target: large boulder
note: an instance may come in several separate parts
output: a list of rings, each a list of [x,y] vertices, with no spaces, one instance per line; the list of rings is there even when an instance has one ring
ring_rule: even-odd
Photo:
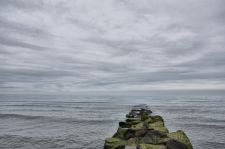
[[[166,145],[167,149],[188,149],[187,145],[184,144],[178,141],[172,139],[168,141],[167,141]]]
[[[156,138],[166,137],[167,136],[166,134],[159,131],[157,131],[153,129],[127,129],[127,130],[124,135],[125,135],[124,138],[126,140],[130,139],[128,138],[137,137],[139,138],[147,136],[149,137]]]
[[[178,131],[170,133],[168,133],[168,137],[182,143],[186,145],[188,149],[193,149],[192,145],[189,139],[185,133],[181,130],[178,130]]]
[[[105,140],[104,149],[124,149],[126,144],[126,142],[125,141],[118,138],[108,138]]]

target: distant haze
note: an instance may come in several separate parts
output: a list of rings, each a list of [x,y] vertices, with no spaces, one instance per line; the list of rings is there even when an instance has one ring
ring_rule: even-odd
[[[141,90],[175,90],[179,89],[184,90],[188,89],[197,90],[203,89],[210,90],[221,90],[225,89],[225,0],[120,0],[4,0],[0,0],[0,92],[33,92],[38,91],[42,92],[87,91],[118,91]]]

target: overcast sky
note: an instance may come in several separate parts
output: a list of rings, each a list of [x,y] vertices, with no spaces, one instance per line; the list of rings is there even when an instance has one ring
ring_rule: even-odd
[[[175,89],[225,89],[225,0],[219,0],[103,0],[0,0],[0,92],[57,91],[75,91],[98,90],[140,90]]]

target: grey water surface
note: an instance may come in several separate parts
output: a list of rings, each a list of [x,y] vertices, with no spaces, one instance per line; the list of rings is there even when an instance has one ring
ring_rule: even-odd
[[[103,149],[104,139],[113,135],[118,126],[118,122],[124,119],[126,113],[130,110],[131,106],[142,103],[148,104],[155,114],[163,115],[166,125],[170,131],[174,131],[180,129],[184,130],[189,137],[195,149],[223,149],[225,146],[225,96],[219,95],[204,96],[200,95],[169,95],[167,96],[162,94],[154,95],[72,95],[65,94],[61,95],[49,94],[42,95],[38,94],[0,94],[0,148],[3,149],[86,149]]]

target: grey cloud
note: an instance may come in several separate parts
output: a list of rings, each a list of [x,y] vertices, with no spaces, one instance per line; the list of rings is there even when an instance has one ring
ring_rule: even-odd
[[[18,47],[24,48],[32,50],[41,50],[50,49],[47,47],[41,46],[30,43],[22,42],[24,41],[19,41],[16,39],[9,38],[5,37],[0,37],[0,44],[9,46]]]
[[[171,81],[184,80],[203,79],[209,80],[220,79],[225,80],[225,72],[221,71],[219,73],[217,72],[211,72],[207,73],[182,71],[161,71],[157,72],[149,72],[135,73],[126,75],[122,74],[123,75],[112,76],[109,78],[100,78],[93,81],[92,80],[88,80],[86,83],[86,86],[106,86],[115,84],[120,85],[120,84],[133,85],[150,84],[156,82]]]
[[[83,21],[85,20],[80,20],[76,18],[67,18],[70,23],[76,26],[77,26],[82,29],[87,30],[91,32],[97,33],[95,32],[100,33],[104,33],[105,31],[101,28],[89,23],[90,22]]]
[[[91,43],[95,43],[101,45],[103,45],[109,48],[114,49],[112,52],[113,52],[113,55],[118,55],[116,56],[121,55],[119,56],[123,55],[130,54],[128,53],[134,52],[138,50],[139,50],[139,46],[143,46],[146,45],[146,42],[142,41],[137,41],[121,40],[112,40],[100,38],[89,38],[87,39],[83,39],[83,41]]]
[[[23,35],[34,36],[36,38],[44,38],[48,37],[48,34],[41,29],[42,28],[36,27],[32,27],[25,25],[27,24],[23,24],[16,22],[11,21],[6,19],[8,18],[0,17],[1,33],[4,34],[4,32],[7,36],[7,33],[13,33],[11,32]]]
[[[225,51],[225,26],[224,14],[225,10],[223,0],[217,0],[213,1],[207,0],[194,1],[196,0],[184,1],[174,0],[166,2],[162,0],[142,0],[138,1],[132,0],[126,0],[120,1],[116,0],[102,1],[71,1],[61,0],[57,1],[53,0],[48,1],[10,0],[0,0],[0,84],[0,88],[5,91],[26,91],[35,90],[44,91],[47,89],[55,91],[62,90],[111,90],[131,88],[139,89],[148,85],[155,86],[159,86],[165,83],[175,83],[178,81],[182,82],[181,89],[186,84],[192,85],[190,80],[195,80],[197,83],[203,81],[214,90],[218,86],[225,88],[223,84],[225,81],[225,61],[224,57]],[[217,79],[217,83],[211,83]]]
[[[9,81],[18,82],[22,81],[25,82],[36,82],[40,81],[44,79],[45,80],[52,80],[50,79],[54,78],[69,76],[73,76],[71,75],[77,76],[74,73],[66,71],[48,70],[41,70],[23,69],[1,69],[0,78],[0,82],[5,82]]]
[[[26,9],[32,10],[41,8],[42,4],[43,6],[42,0],[36,1],[20,0],[0,0],[0,4],[1,8],[7,8],[9,7],[19,9],[24,9],[28,10]]]
[[[194,69],[204,68],[208,69],[213,68],[224,69],[225,67],[225,56],[224,58],[225,53],[224,51],[222,52],[212,52],[208,53],[203,57],[200,58],[187,63],[183,63],[178,65],[178,67],[188,67],[193,69],[196,68]]]

